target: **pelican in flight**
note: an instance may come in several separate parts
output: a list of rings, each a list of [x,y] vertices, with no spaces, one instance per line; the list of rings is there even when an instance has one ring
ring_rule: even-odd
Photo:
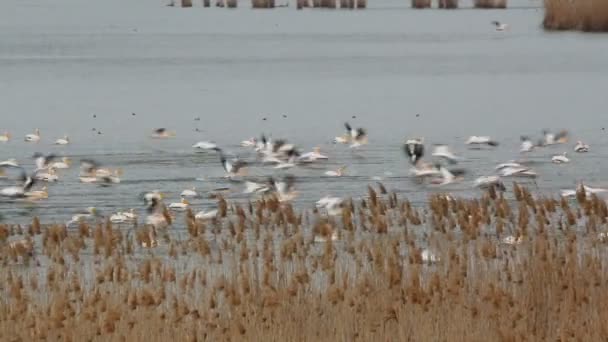
[[[463,158],[455,156],[451,151],[448,146],[444,145],[436,145],[434,151],[433,150],[432,156],[440,158],[445,160],[451,164],[454,164]]]
[[[481,145],[485,145],[493,147],[495,147],[499,145],[499,143],[493,140],[488,136],[470,136],[465,143],[465,144],[470,145],[477,145],[477,146]]]
[[[220,160],[223,167],[227,174],[226,178],[229,178],[240,175],[242,174],[247,164],[245,161],[240,160],[236,158],[230,160],[226,158],[226,157],[221,149],[216,149],[220,154]]]
[[[281,202],[287,202],[293,200],[297,196],[297,192],[294,188],[295,181],[295,177],[291,175],[286,175],[282,180],[278,181],[271,177],[270,177],[268,182],[271,188],[275,193],[280,203]]]
[[[15,186],[11,186],[0,189],[0,197],[4,197],[14,199],[26,197],[26,193],[29,192],[35,183],[35,179],[27,175],[26,170],[20,167],[16,167],[19,171],[19,180],[18,178],[20,184]]]
[[[35,130],[35,133],[26,135],[24,140],[27,142],[31,142],[35,143],[39,142],[41,138],[40,131],[37,127]]]
[[[408,139],[403,146],[403,149],[406,155],[410,160],[413,165],[416,165],[424,155],[424,148],[423,139]]]
[[[327,160],[329,159],[326,155],[322,155],[320,147],[315,147],[312,152],[308,152],[301,155],[298,159],[299,161],[304,162],[313,162],[319,160]]]
[[[366,133],[365,129],[361,128],[354,129],[348,122],[345,122],[345,127],[350,138],[351,145],[348,147],[353,148],[357,148],[364,145],[368,143],[367,133]]]

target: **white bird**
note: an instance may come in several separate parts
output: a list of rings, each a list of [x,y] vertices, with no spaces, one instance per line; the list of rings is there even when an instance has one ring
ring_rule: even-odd
[[[32,142],[36,143],[40,141],[41,138],[39,129],[37,128],[33,134],[27,134],[25,137],[25,141],[28,142]]]
[[[28,176],[23,168],[19,167],[18,168],[20,171],[19,179],[22,184],[15,186],[11,186],[0,189],[0,197],[7,197],[12,199],[21,198],[25,197],[27,192],[31,189],[35,182],[35,180]]]
[[[299,161],[308,162],[313,162],[317,160],[326,160],[329,158],[325,155],[321,154],[321,151],[319,147],[315,147],[312,152],[308,152],[301,155],[298,159]]]
[[[275,181],[272,177],[269,179],[269,183],[276,194],[279,202],[287,202],[293,200],[297,195],[297,191],[294,190],[295,178],[291,175],[287,175],[280,181]]]
[[[240,144],[241,147],[256,147],[258,143],[256,138],[254,137],[251,138],[247,140],[242,141]]]
[[[182,198],[183,199],[179,202],[175,203],[170,203],[169,205],[169,209],[176,211],[184,211],[189,207],[189,203],[186,199]]]
[[[12,159],[13,158],[0,162],[0,167],[19,167],[19,164],[16,159]]]
[[[440,175],[440,171],[435,167],[429,164],[425,163],[420,163],[410,169],[410,175],[420,178],[431,177]]]
[[[246,167],[247,163],[238,159],[228,160],[221,150],[219,148],[218,151],[220,154],[220,160],[223,167],[227,174],[228,178],[241,174],[245,167]]]
[[[438,186],[442,186],[450,184],[462,179],[465,172],[464,170],[449,170],[445,167],[441,165],[436,165],[436,167],[439,171],[440,177],[436,178],[431,181],[431,184]]]
[[[63,138],[60,138],[55,141],[55,145],[66,145],[70,143],[69,137],[66,135],[65,134]]]
[[[512,160],[508,162],[499,164],[494,168],[498,171],[499,171],[506,168],[524,168],[524,166]]]
[[[330,235],[331,236],[327,237],[321,235],[315,234],[313,241],[316,243],[325,243],[329,241],[334,241],[338,240],[338,234],[336,230],[333,230]]]
[[[552,162],[556,164],[568,163],[570,160],[571,159],[567,158],[567,152],[563,152],[563,154],[554,156],[552,158]]]
[[[35,153],[33,156],[35,162],[36,168],[35,172],[36,171],[44,170],[48,168],[53,160],[55,159],[55,155],[51,154],[47,155],[46,156],[40,153]]]
[[[470,145],[486,145],[494,147],[499,145],[499,143],[493,140],[488,136],[470,136],[465,143],[465,144]]]
[[[543,140],[542,140],[540,145],[545,146],[566,143],[567,141],[568,132],[564,130],[560,131],[559,133],[555,134],[552,133],[547,130],[543,130]]]
[[[134,222],[137,218],[138,217],[133,208],[129,210],[131,211],[127,212],[118,212],[110,216],[110,221],[113,223],[127,223]]]
[[[45,171],[41,170],[36,172],[35,175],[35,179],[37,180],[49,182],[54,182],[58,181],[59,177],[56,172],[54,168],[49,168]]]
[[[523,236],[520,236],[516,237],[512,235],[510,235],[505,237],[500,241],[504,244],[513,245],[517,245],[522,243],[523,241]]]
[[[432,154],[432,156],[444,159],[450,163],[453,164],[457,163],[458,161],[462,159],[461,157],[457,157],[452,153],[447,145],[436,145],[434,150]]]
[[[509,27],[509,25],[507,24],[501,23],[497,21],[492,21],[492,23],[495,27],[495,30],[498,31],[504,31],[508,29]]]
[[[521,166],[522,167],[518,167],[506,166],[508,167],[501,168],[498,172],[501,177],[523,177],[534,178],[537,176],[536,172],[529,168]]]
[[[503,191],[507,190],[506,189],[500,177],[498,176],[484,176],[477,178],[474,182],[474,187],[478,188],[485,189],[493,187],[498,190]]]
[[[78,223],[90,220],[96,218],[100,215],[95,207],[88,207],[87,209],[73,216],[72,216],[71,220],[67,222],[67,226],[71,226]]]
[[[216,144],[213,142],[203,141],[201,141],[192,146],[194,148],[204,150],[217,150],[218,148],[217,144]]]
[[[196,187],[192,187],[191,189],[186,189],[181,192],[180,196],[183,197],[187,197],[194,198],[199,197],[199,195],[196,190]]]
[[[198,212],[195,216],[195,220],[203,221],[208,220],[210,220],[216,217],[217,217],[218,211],[219,210],[213,209],[215,210],[202,211]]]
[[[245,194],[254,193],[263,193],[269,191],[270,189],[268,186],[260,183],[250,182],[252,181],[246,181],[245,184],[245,188],[244,192]]]
[[[316,207],[322,209],[326,210],[328,215],[332,216],[336,216],[342,213],[341,205],[343,202],[343,198],[326,196],[316,202]]]
[[[433,264],[441,261],[440,257],[433,252],[428,249],[425,249],[421,251],[420,256],[423,262],[429,264]]]
[[[346,166],[342,166],[335,170],[331,170],[327,171],[324,173],[326,176],[333,177],[340,177],[344,175],[344,172],[346,168]]]
[[[50,164],[50,168],[59,169],[68,169],[71,165],[71,159],[63,156],[62,161],[56,162]]]
[[[9,132],[5,132],[5,133],[0,135],[0,142],[6,142],[10,141],[11,137],[11,134]]]
[[[48,198],[48,190],[47,186],[43,186],[40,190],[34,190],[25,192],[25,197],[30,201],[35,201]]]
[[[520,152],[523,153],[531,152],[533,151],[535,146],[529,138],[525,136],[522,136],[521,139],[521,143]]]
[[[366,129],[361,128],[353,129],[347,121],[345,124],[346,131],[348,132],[346,133],[350,135],[350,139],[351,145],[348,147],[353,148],[357,148],[361,146],[366,145],[368,142],[367,134],[365,130]]]
[[[576,196],[577,192],[580,191],[584,191],[586,196],[592,196],[590,195],[601,193],[608,192],[608,189],[598,188],[589,187],[585,185],[582,183],[580,183],[575,190],[561,190],[560,193],[561,197],[572,197]]]
[[[590,147],[586,144],[581,141],[578,141],[574,148],[574,151],[579,153],[583,153],[588,152]]]
[[[423,139],[418,138],[416,139],[408,139],[403,146],[403,149],[405,153],[410,160],[413,165],[416,165],[424,155],[424,148]]]

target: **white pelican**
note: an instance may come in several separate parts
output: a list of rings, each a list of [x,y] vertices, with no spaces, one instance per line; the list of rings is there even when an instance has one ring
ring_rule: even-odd
[[[40,141],[41,138],[39,129],[37,128],[36,127],[35,133],[26,135],[24,140],[27,142],[32,142],[36,143]]]
[[[338,240],[338,234],[336,230],[333,230],[329,237],[326,237],[321,235],[315,234],[313,241],[316,243],[325,243],[331,240],[332,241],[334,241]]]
[[[563,154],[554,156],[552,158],[552,162],[556,164],[568,163],[570,160],[571,159],[567,158],[567,152],[563,152]]]
[[[180,202],[174,203],[170,203],[169,205],[169,209],[176,211],[184,211],[189,207],[189,203],[186,199],[182,198]]]
[[[215,210],[202,211],[198,212],[195,216],[195,220],[201,221],[210,220],[216,217],[218,212],[218,210],[214,209]]]
[[[493,187],[498,190],[503,191],[507,190],[506,189],[500,177],[498,176],[484,176],[477,178],[474,182],[474,187],[478,188],[485,189]]]
[[[185,197],[194,198],[199,197],[199,195],[196,190],[196,187],[192,187],[191,189],[186,189],[182,191],[180,195],[181,197]]]
[[[521,236],[516,237],[512,235],[510,235],[505,237],[500,241],[504,244],[513,245],[517,245],[522,243],[523,241],[523,237]]]
[[[240,144],[241,147],[256,147],[258,144],[257,139],[254,137],[251,138],[247,140],[242,141]]]
[[[40,189],[42,190],[35,190],[29,191],[25,193],[25,198],[26,196],[27,200],[34,201],[48,198],[48,190],[47,186],[45,186]]]
[[[433,264],[441,261],[440,257],[433,252],[428,249],[425,249],[420,252],[420,256],[423,262],[429,264]]]
[[[531,152],[533,151],[535,146],[529,138],[525,136],[523,136],[519,139],[521,139],[521,143],[520,152],[523,153]]]
[[[424,155],[424,148],[423,139],[407,139],[403,147],[405,153],[410,160],[413,165],[416,165],[419,161]]]
[[[501,23],[497,21],[492,21],[492,23],[495,27],[495,30],[498,31],[504,31],[508,29],[509,27],[509,25],[507,24]]]
[[[543,130],[543,136],[542,145],[544,146],[557,144],[566,143],[567,141],[568,132],[564,130],[560,131],[559,133],[555,134],[552,133],[547,130]]]
[[[590,196],[593,194],[608,192],[608,189],[597,188],[589,187],[585,185],[581,183],[577,186],[577,190],[561,190],[559,194],[563,197],[572,197],[576,196],[578,190],[579,191],[584,191],[586,195],[586,196]]]
[[[50,168],[59,169],[68,169],[71,165],[71,159],[67,157],[63,157],[61,161],[50,164]]]
[[[5,161],[0,162],[0,167],[19,167],[19,164],[16,159],[12,159],[12,158]]]
[[[439,171],[441,176],[432,180],[431,183],[432,184],[439,186],[447,185],[455,182],[456,181],[461,180],[463,175],[465,174],[465,170],[449,170],[441,165],[436,165],[436,167]]]
[[[344,175],[344,172],[346,168],[346,166],[342,166],[335,170],[331,170],[327,171],[324,173],[326,176],[333,177],[340,177]]]
[[[155,129],[152,135],[152,138],[160,139],[164,139],[174,137],[176,133],[172,132],[171,132],[164,128],[157,128],[159,129]]]
[[[588,152],[589,150],[589,145],[586,144],[581,141],[578,141],[574,148],[574,151],[580,153]]]
[[[418,163],[416,166],[411,168],[410,171],[410,175],[420,178],[430,177],[434,176],[438,176],[440,175],[440,171],[435,167],[427,163]]]
[[[15,198],[22,198],[26,196],[25,194],[31,189],[35,182],[36,181],[27,175],[24,169],[19,167],[20,173],[19,180],[23,183],[18,186],[11,186],[0,189],[0,197],[6,197],[14,199]]]
[[[55,145],[66,145],[70,143],[69,137],[66,135],[65,134],[63,138],[60,138],[55,141]]]
[[[238,159],[228,160],[223,153],[222,150],[218,149],[220,156],[220,160],[223,167],[227,174],[227,178],[231,178],[232,176],[236,176],[241,174],[245,167],[246,167],[247,163]]]
[[[94,207],[88,207],[87,209],[73,216],[71,220],[67,222],[67,226],[71,226],[71,225],[75,224],[95,218],[99,216],[97,209]]]
[[[536,172],[531,169],[527,167],[520,166],[520,167],[507,166],[502,168],[498,171],[498,172],[501,177],[525,177],[534,178],[537,176]]]
[[[192,146],[193,148],[203,150],[217,150],[218,148],[217,144],[216,144],[212,142],[205,141],[201,141]]]
[[[317,160],[326,160],[329,158],[325,155],[321,154],[321,150],[319,147],[315,147],[312,152],[308,152],[301,155],[298,159],[299,161],[308,162],[313,162]]]
[[[342,213],[341,205],[343,201],[343,198],[326,196],[316,202],[316,207],[321,208],[326,210],[328,215],[332,216],[336,216]]]
[[[272,177],[269,179],[269,183],[272,187],[276,194],[278,198],[279,202],[287,202],[293,200],[297,196],[297,192],[294,189],[295,178],[291,175],[286,175],[282,181],[275,181]]]
[[[137,219],[138,215],[136,214],[134,209],[131,209],[127,212],[118,212],[110,216],[110,221],[113,223],[128,223],[133,222]]]
[[[49,168],[45,171],[41,170],[36,172],[35,175],[35,179],[38,180],[48,182],[54,182],[58,181],[59,177],[56,172],[54,168]]]
[[[350,141],[348,142],[351,142],[350,148],[357,148],[366,144],[367,144],[368,140],[366,131],[362,128],[353,129],[348,122],[345,122],[344,126],[346,127],[347,133],[350,137]]]
[[[465,144],[470,145],[486,145],[494,147],[499,145],[499,143],[493,140],[488,136],[470,136],[466,142],[465,143]]]
[[[34,153],[33,157],[35,161],[36,169],[35,171],[45,170],[45,169],[49,168],[50,164],[55,158],[56,157],[52,154],[46,155],[46,156],[40,153]]]
[[[6,142],[10,141],[11,137],[11,134],[9,132],[5,132],[5,133],[0,135],[0,142]]]
[[[245,189],[243,193],[247,194],[252,193],[262,193],[266,192],[270,190],[268,186],[264,184],[252,182],[250,181],[246,181],[245,184]]]
[[[444,145],[436,145],[434,150],[432,154],[432,156],[444,159],[450,163],[450,164],[454,164],[463,158],[455,156],[450,150],[448,146]]]

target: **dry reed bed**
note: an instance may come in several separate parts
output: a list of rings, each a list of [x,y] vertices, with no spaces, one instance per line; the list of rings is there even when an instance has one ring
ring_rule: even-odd
[[[543,22],[544,29],[555,30],[578,30],[592,32],[604,32],[608,31],[608,1],[602,0],[580,0],[576,1],[566,0],[545,0],[545,14]]]
[[[606,236],[608,212],[605,201],[579,193],[576,202],[533,197],[531,193],[515,184],[513,201],[491,190],[476,200],[450,199],[443,195],[432,195],[426,207],[417,208],[379,186],[362,199],[345,202],[341,215],[330,217],[315,210],[301,212],[270,197],[242,207],[219,198],[217,219],[195,223],[191,211],[184,215],[186,229],[159,231],[146,226],[116,227],[107,222],[90,225],[83,224],[74,231],[58,225],[44,226],[36,219],[27,227],[0,225],[0,292],[0,340],[7,341],[48,339],[69,341],[104,340],[196,341],[201,340],[275,340],[279,341],[398,340],[600,340],[607,340],[608,285]],[[329,239],[336,232],[338,240]]]
[[[492,8],[503,9],[507,8],[507,0],[473,0],[473,4],[475,8]]]

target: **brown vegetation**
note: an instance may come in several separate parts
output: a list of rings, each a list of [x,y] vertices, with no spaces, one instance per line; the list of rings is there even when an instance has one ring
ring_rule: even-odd
[[[420,9],[421,8],[430,8],[432,3],[431,0],[412,0],[412,7]]]
[[[453,9],[458,8],[458,0],[438,0],[438,7],[440,8],[449,9]]]
[[[572,0],[545,0],[545,16],[543,22],[544,29],[557,30],[579,30],[591,32],[604,32],[608,31],[608,1],[602,0],[570,1]]]
[[[181,0],[181,7],[192,7],[192,0]]]
[[[475,0],[473,1],[475,9],[476,8],[503,8],[501,9],[507,8],[507,0]]]
[[[252,8],[274,8],[275,6],[275,0],[252,0]]]
[[[608,280],[608,211],[605,201],[579,193],[576,200],[535,198],[527,189],[514,185],[514,200],[492,190],[475,199],[453,199],[441,194],[431,196],[426,206],[419,208],[387,191],[370,187],[364,199],[345,201],[340,216],[328,216],[316,210],[301,212],[270,197],[242,206],[218,199],[227,214],[205,222],[194,222],[192,212],[184,214],[185,229],[156,230],[151,227],[122,227],[103,222],[69,231],[65,226],[32,224],[31,228],[0,224],[0,291],[0,341],[60,340],[64,341],[113,340],[183,341],[218,340],[285,341],[459,341],[572,340],[595,341],[608,339],[608,330],[603,323],[607,320]]]

